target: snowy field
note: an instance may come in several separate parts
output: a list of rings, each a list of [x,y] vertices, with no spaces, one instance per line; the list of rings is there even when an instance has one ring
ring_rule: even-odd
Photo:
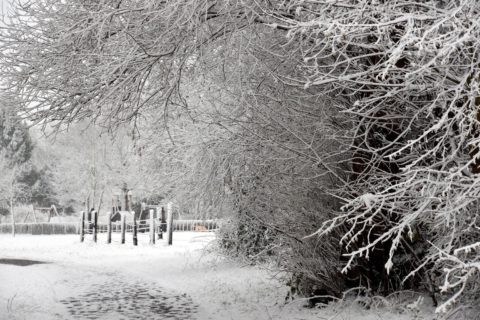
[[[214,233],[174,232],[174,245],[167,247],[164,240],[157,240],[156,246],[149,246],[147,235],[140,235],[138,248],[129,243],[120,246],[118,239],[108,246],[101,234],[97,245],[89,239],[81,244],[77,235],[34,236],[28,235],[17,235],[14,239],[9,235],[0,235],[0,259],[26,259],[42,261],[47,263],[24,266],[0,264],[0,319],[210,319],[313,319],[352,320],[434,319],[428,301],[413,307],[408,300],[388,299],[367,310],[355,301],[334,303],[324,308],[310,309],[303,307],[305,300],[297,299],[286,304],[287,288],[266,271],[256,267],[243,265],[220,256],[214,252]]]

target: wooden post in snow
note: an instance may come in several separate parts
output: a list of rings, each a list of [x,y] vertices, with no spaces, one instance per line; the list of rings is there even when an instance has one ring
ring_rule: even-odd
[[[161,210],[162,229],[163,232],[166,232],[167,231],[167,227],[166,223],[167,225],[166,210],[167,208],[166,207],[162,207]]]
[[[92,212],[93,216],[93,238],[94,242],[97,242],[98,222],[98,213],[96,210]]]
[[[150,244],[153,245],[155,244],[155,225],[154,214],[154,210],[152,209],[149,210],[150,220],[150,225],[149,229],[150,233]]]
[[[137,223],[136,219],[135,212],[132,211],[133,219],[133,245],[136,246],[138,245],[137,230]]]
[[[81,213],[80,231],[80,241],[82,242],[84,241],[85,229],[85,213],[83,210]]]
[[[165,219],[165,211],[164,207],[159,207],[155,210],[157,210],[157,218],[159,219],[160,223],[158,232],[157,237],[158,235],[158,239],[163,239],[163,234],[165,225],[164,224],[166,220]]]
[[[170,201],[167,205],[167,233],[168,245],[172,245],[173,227],[173,219],[172,204]]]
[[[112,235],[112,215],[111,211],[108,215],[107,230],[107,244],[109,244],[111,243]]]
[[[122,213],[121,216],[121,244],[125,244],[125,240],[126,224],[126,215]]]

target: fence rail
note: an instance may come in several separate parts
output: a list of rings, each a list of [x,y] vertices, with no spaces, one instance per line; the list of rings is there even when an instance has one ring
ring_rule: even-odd
[[[22,234],[42,235],[59,234],[79,234],[79,223],[15,223],[15,233]],[[0,233],[12,233],[12,224],[0,224]]]
[[[15,223],[15,232],[19,234],[45,235],[66,234],[80,234],[80,223]],[[173,220],[173,231],[212,231],[218,229],[219,225],[219,220]],[[0,224],[0,234],[5,233],[12,233],[12,226],[9,222],[8,224]],[[149,232],[149,224],[139,220],[138,227],[139,232]],[[112,222],[112,232],[116,233],[121,231],[120,222]],[[107,232],[107,224],[99,223],[97,232],[102,233]],[[131,223],[128,223],[126,232],[132,232],[133,227],[132,227]],[[156,228],[159,228],[159,224],[156,220]],[[88,234],[88,228],[86,225],[86,233]]]
[[[174,219],[173,224],[174,231],[212,231],[218,229],[220,224],[218,220],[175,220]]]
[[[213,231],[219,228],[219,220],[173,220],[173,231]],[[147,220],[137,220],[137,229],[139,233],[145,232],[149,232],[150,226]],[[97,226],[97,233],[106,233],[109,226],[105,223],[99,223]],[[121,222],[112,222],[112,233],[121,232]],[[126,232],[129,233],[133,231],[133,223],[129,221],[126,225]],[[163,225],[164,233],[166,230],[166,223],[161,224],[156,218],[155,220],[156,229]],[[87,225],[84,229],[89,229]]]

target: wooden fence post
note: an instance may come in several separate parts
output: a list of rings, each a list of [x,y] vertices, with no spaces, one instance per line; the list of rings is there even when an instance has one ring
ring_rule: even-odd
[[[136,219],[135,212],[132,212],[133,216],[133,245],[136,246],[138,245],[137,230],[137,223]]]
[[[111,211],[108,215],[107,232],[107,244],[109,244],[111,243],[112,235],[112,224],[111,217],[112,219],[112,214]]]
[[[81,213],[80,234],[80,241],[82,242],[84,241],[85,229],[85,213],[83,210]]]
[[[94,242],[97,242],[97,235],[98,229],[97,231],[98,225],[98,213],[97,211],[93,211],[93,238]]]
[[[152,209],[149,210],[150,218],[150,225],[149,229],[150,233],[150,243],[151,245],[155,244],[155,225],[154,214],[154,210]]]
[[[125,244],[125,240],[126,224],[126,215],[122,213],[121,216],[121,244]]]
[[[167,205],[167,233],[168,245],[172,245],[173,227],[173,219],[172,204],[170,201]]]
[[[166,215],[166,207],[161,207],[161,217],[162,227],[162,231],[165,232],[167,231],[166,226],[167,228],[166,224],[167,222]]]
[[[163,231],[164,225],[164,208],[162,207],[158,207],[157,209],[156,207],[157,213],[157,217],[159,221],[158,231],[157,235],[158,239],[163,239],[163,235],[164,229]]]

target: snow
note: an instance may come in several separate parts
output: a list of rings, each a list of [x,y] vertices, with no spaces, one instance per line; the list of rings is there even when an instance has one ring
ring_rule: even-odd
[[[18,235],[14,238],[9,235],[0,235],[0,258],[30,259],[48,262],[29,266],[19,266],[0,264],[0,319],[127,319],[157,319],[141,314],[153,305],[151,301],[138,299],[139,294],[147,296],[163,295],[166,302],[177,305],[173,310],[195,310],[192,314],[176,318],[159,315],[158,319],[290,319],[357,319],[362,320],[385,319],[391,320],[416,319],[428,319],[433,312],[427,304],[413,298],[402,305],[384,303],[381,307],[366,309],[354,301],[347,301],[331,304],[325,308],[304,309],[305,299],[297,299],[285,304],[287,288],[266,269],[242,264],[219,255],[215,250],[213,233],[175,232],[173,246],[165,246],[165,240],[158,240],[155,246],[149,245],[148,234],[139,234],[139,245],[135,247],[130,242],[124,245],[119,244],[118,234],[114,234],[114,242],[106,245],[104,235],[100,235],[97,244],[88,239],[81,244],[77,235],[58,235],[44,236]],[[126,308],[130,294],[137,300],[132,306],[136,308],[135,315],[126,316],[107,308]],[[88,312],[97,311],[105,312],[98,316],[87,317]],[[83,309],[85,314],[72,315],[72,309]],[[410,307],[416,302],[415,308]]]

